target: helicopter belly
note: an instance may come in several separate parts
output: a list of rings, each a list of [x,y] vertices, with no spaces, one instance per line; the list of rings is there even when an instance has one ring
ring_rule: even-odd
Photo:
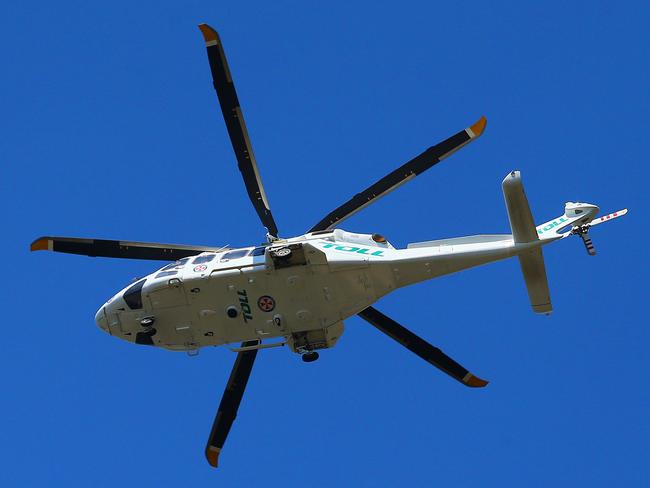
[[[376,299],[370,285],[372,280],[365,273],[353,272],[330,273],[326,266],[309,265],[273,270],[264,267],[235,269],[228,272],[218,271],[203,277],[185,278],[185,289],[188,290],[189,310],[193,326],[198,331],[200,345],[213,345],[259,339],[289,336],[295,332],[325,329],[364,308]]]
[[[377,273],[364,263],[360,262],[331,267],[326,263],[297,266],[278,269],[251,265],[227,269],[216,269],[199,273],[189,270],[178,279],[145,286],[144,300],[146,309],[141,315],[155,316],[154,345],[174,350],[190,350],[205,346],[240,342],[250,340],[283,337],[306,331],[323,331],[324,336],[337,338],[341,333],[325,333],[329,328],[370,305],[385,292],[381,286],[375,287]],[[139,323],[134,317],[133,325],[136,329]]]

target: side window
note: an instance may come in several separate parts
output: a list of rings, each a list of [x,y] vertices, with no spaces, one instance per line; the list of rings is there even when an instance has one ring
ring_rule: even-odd
[[[211,261],[215,258],[215,254],[210,254],[206,255],[202,255],[195,258],[192,262],[192,264],[202,264],[207,263]]]
[[[142,302],[142,289],[146,279],[142,279],[134,284],[129,288],[125,291],[123,297],[129,308],[134,309],[141,309],[143,305]]]
[[[225,261],[235,259],[237,259],[245,256],[249,253],[249,249],[241,249],[232,251],[226,253],[222,256],[221,261]]]
[[[187,262],[190,258],[188,256],[187,258],[183,258],[162,268],[160,271],[164,271],[182,268]]]
[[[175,271],[165,271],[158,273],[155,277],[155,278],[159,278],[169,276],[176,275],[177,273],[177,271],[173,270]]]
[[[266,247],[258,247],[254,249],[253,250],[250,255],[253,256],[260,256],[265,254]]]

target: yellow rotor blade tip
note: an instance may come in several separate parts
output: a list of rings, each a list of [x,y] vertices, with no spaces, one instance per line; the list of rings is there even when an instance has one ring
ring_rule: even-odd
[[[205,41],[206,43],[212,41],[217,41],[218,39],[218,35],[216,31],[211,27],[207,24],[199,24],[198,26],[202,33]]]
[[[465,384],[471,387],[485,387],[489,382],[471,374],[470,374],[468,379],[464,380]]]
[[[48,250],[49,248],[49,239],[47,238],[40,238],[31,243],[30,249],[31,251]]]
[[[220,452],[220,448],[210,446],[206,448],[205,454],[208,461],[211,466],[215,468],[218,467],[218,459]]]
[[[473,124],[470,128],[475,137],[477,137],[481,135],[485,129],[487,122],[486,116],[482,116],[477,122]]]

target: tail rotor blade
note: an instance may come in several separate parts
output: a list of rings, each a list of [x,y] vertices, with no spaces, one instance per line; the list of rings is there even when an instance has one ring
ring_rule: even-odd
[[[585,233],[581,233],[580,236],[584,244],[588,254],[591,256],[595,256],[596,255],[596,251],[592,241],[590,237]]]
[[[218,458],[235,419],[258,351],[256,349],[239,352],[235,362],[221,400],[211,431],[205,450],[206,457],[210,465],[216,468],[218,465]],[[246,341],[241,344],[241,347],[255,346],[261,343],[258,339],[253,341]]]
[[[369,307],[357,314],[362,318],[381,331],[426,361],[458,381],[469,387],[485,387],[488,382],[472,374],[462,366],[444,353],[438,348],[430,344],[398,323],[382,313],[373,307]]]
[[[588,234],[590,229],[595,226],[623,216],[627,214],[628,210],[627,208],[608,214],[595,219],[590,222],[580,226],[576,226],[572,229],[571,234],[576,234],[580,236],[586,249],[587,253],[591,256],[595,256],[597,253],[592,241]]]

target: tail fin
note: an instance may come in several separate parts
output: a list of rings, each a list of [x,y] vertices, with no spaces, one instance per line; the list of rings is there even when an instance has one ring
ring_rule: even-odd
[[[513,237],[515,243],[527,243],[539,240],[538,234],[524,189],[519,171],[513,171],[501,182]],[[549,314],[552,310],[550,295],[544,260],[541,247],[536,247],[519,255],[520,264],[533,310],[537,313]]]

